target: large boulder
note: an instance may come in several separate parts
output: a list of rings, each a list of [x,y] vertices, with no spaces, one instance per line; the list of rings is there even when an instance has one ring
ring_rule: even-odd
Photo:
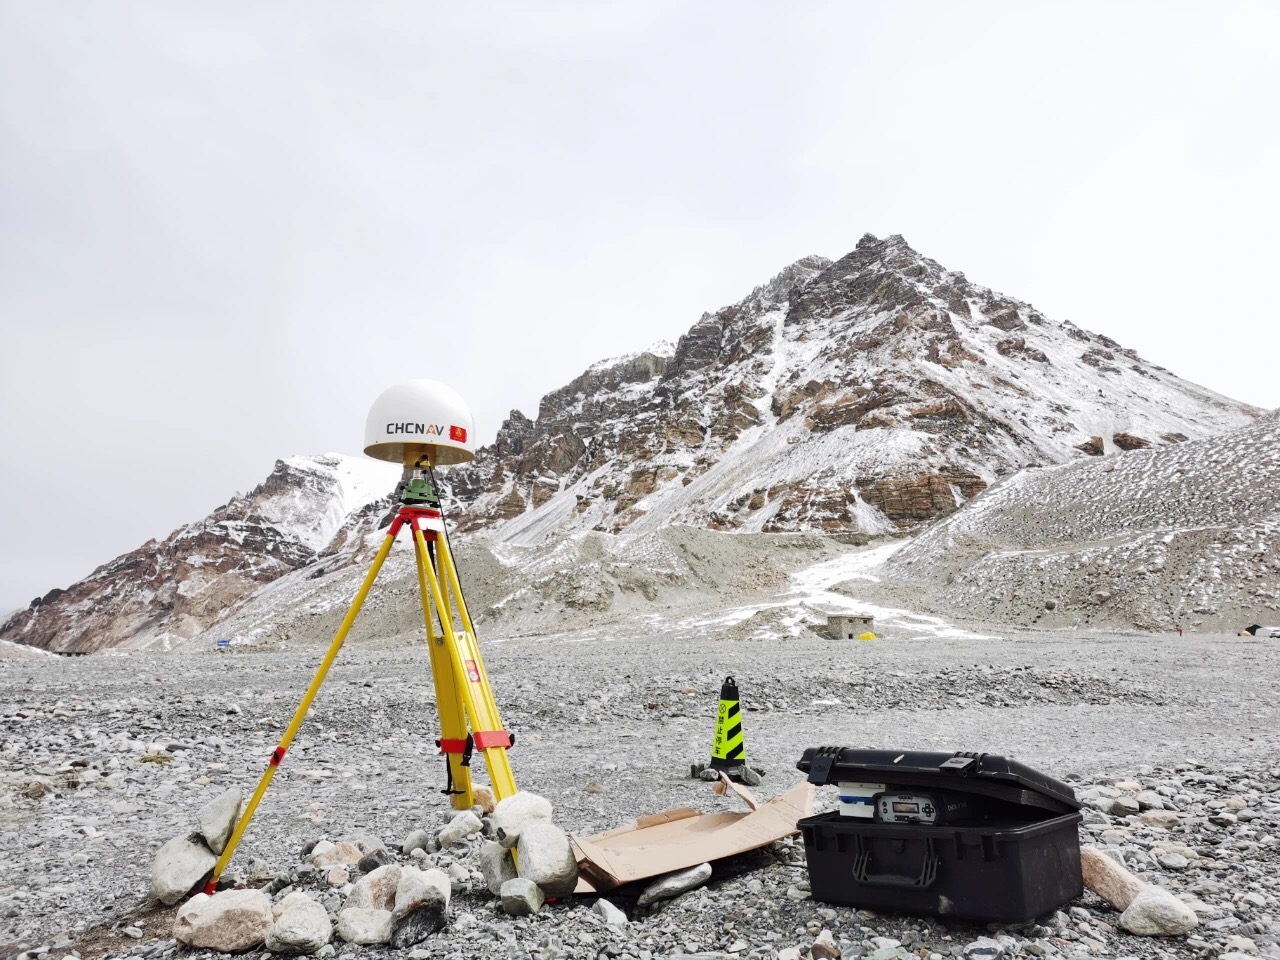
[[[174,939],[181,943],[186,943],[194,926],[198,915],[211,898],[208,894],[201,892],[196,894],[180,906],[176,913],[172,932]]]
[[[188,836],[174,838],[163,845],[158,852],[152,866],[151,885],[152,895],[166,905],[173,905],[204,880],[217,863],[217,859],[205,844],[199,833]]]
[[[507,848],[515,847],[524,828],[531,823],[550,823],[552,819],[552,806],[549,800],[535,794],[524,792],[519,792],[500,801],[495,805],[492,817],[494,833],[501,845]]]
[[[1131,933],[1146,936],[1178,936],[1188,933],[1197,926],[1198,920],[1191,908],[1163,888],[1148,886],[1137,895],[1120,917],[1120,926]]]
[[[555,897],[570,894],[576,887],[578,876],[577,863],[567,834],[552,823],[532,822],[522,828],[517,847],[517,875],[537,884],[546,897]]]
[[[397,888],[400,881],[402,868],[394,863],[377,868],[356,882],[344,905],[347,908],[390,910],[394,908]]]
[[[298,890],[294,890],[288,894],[281,900],[273,905],[272,909],[273,919],[277,920],[289,909],[296,904],[304,902],[311,902],[311,897],[305,892]]]
[[[277,915],[266,936],[265,945],[270,952],[284,954],[313,954],[330,941],[332,933],[332,926],[328,913],[321,904],[303,895],[301,899],[296,899],[297,894],[291,894],[286,900],[285,909]]]
[[[337,934],[344,941],[359,945],[381,944],[389,942],[391,935],[391,911],[359,908],[345,908],[338,913]]]
[[[492,895],[499,896],[502,885],[508,880],[516,878],[517,874],[511,852],[500,844],[492,841],[482,841],[479,853],[479,865],[487,887]]]
[[[1117,911],[1123,912],[1147,884],[1100,850],[1090,847],[1081,848],[1081,867],[1085,886],[1104,900]]]
[[[189,947],[227,953],[237,953],[263,946],[272,924],[272,912],[270,900],[261,890],[224,890],[211,897],[200,894],[180,910],[175,920],[173,932],[175,939]]]
[[[451,892],[450,878],[439,869],[420,870],[413,867],[404,867],[396,892],[392,919],[391,946],[401,948],[416,945],[446,925]]]
[[[230,788],[203,806],[197,814],[197,821],[200,833],[214,854],[222,853],[234,830],[243,802],[243,796],[239,788]]]

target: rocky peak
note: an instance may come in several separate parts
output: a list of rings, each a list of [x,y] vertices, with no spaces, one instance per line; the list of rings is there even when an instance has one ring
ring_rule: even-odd
[[[249,493],[237,495],[202,520],[179,528],[162,541],[152,540],[102,566],[66,590],[52,591],[0,624],[0,638],[60,652],[90,652],[128,642],[137,644],[167,636],[188,637],[205,630],[261,586],[316,559],[339,537],[349,517],[392,492],[399,472],[393,465],[331,454],[277,461],[268,477]]]
[[[451,474],[471,526],[501,525],[502,534],[524,540],[567,529],[644,530],[672,520],[725,529],[881,530],[927,521],[965,501],[1014,469],[1078,457],[1095,437],[1115,437],[1103,454],[1227,430],[1248,421],[1253,410],[1181,381],[1104,337],[1046,319],[1036,308],[985,288],[917,252],[898,234],[881,239],[869,234],[838,261],[812,256],[798,260],[735,304],[702,315],[678,341],[669,360],[600,364],[545,398],[519,457],[501,455],[506,437]]]

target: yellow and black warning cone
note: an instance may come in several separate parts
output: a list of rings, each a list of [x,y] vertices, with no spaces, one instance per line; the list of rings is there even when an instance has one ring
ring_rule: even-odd
[[[725,770],[741,767],[746,765],[744,738],[738,689],[733,677],[729,675],[722,685],[716,725],[712,749],[711,768]]]

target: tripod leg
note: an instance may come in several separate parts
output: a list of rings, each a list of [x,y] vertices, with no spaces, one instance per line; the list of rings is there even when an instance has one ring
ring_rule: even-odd
[[[474,802],[469,766],[463,766],[463,751],[467,735],[466,719],[446,641],[446,636],[435,637],[431,616],[430,593],[427,581],[428,551],[422,530],[414,530],[414,543],[418,577],[441,732],[441,746],[446,754],[450,779],[454,793],[450,798],[453,807],[460,810],[469,809]],[[447,612],[441,611],[442,630]]]
[[[300,728],[313,701],[345,640],[347,635],[395,540],[394,535],[389,535],[384,541],[334,638],[283,737],[273,753],[256,789],[239,820],[216,865],[204,892],[211,894],[216,890],[217,883],[229,862],[284,756]]]
[[[463,596],[457,571],[445,537],[437,540],[444,591],[451,591],[457,600],[464,631],[457,636],[458,682],[463,685],[464,696],[474,729],[481,731],[500,731],[504,729]],[[499,800],[514,794],[517,790],[506,747],[486,744],[482,747],[495,794]]]

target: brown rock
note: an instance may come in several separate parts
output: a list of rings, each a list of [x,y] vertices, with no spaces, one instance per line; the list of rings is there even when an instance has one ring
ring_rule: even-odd
[[[986,484],[982,479],[971,474],[921,474],[883,478],[860,490],[862,500],[878,509],[890,519],[897,521],[916,521],[927,520],[956,508],[956,499],[952,489],[953,484],[959,491],[962,499],[970,499],[985,488]]]
[[[1085,886],[1111,905],[1115,910],[1123,912],[1147,884],[1096,848],[1086,847],[1081,849],[1081,865]]]
[[[391,910],[394,904],[397,887],[401,876],[401,866],[394,864],[386,864],[371,871],[356,883],[343,907],[373,910]]]
[[[1166,829],[1171,829],[1179,824],[1180,818],[1176,812],[1164,810],[1149,810],[1139,815],[1139,821],[1145,825]]]
[[[1143,438],[1125,433],[1117,433],[1113,435],[1112,440],[1116,447],[1122,450],[1127,451],[1151,447],[1150,441]]]
[[[357,844],[351,841],[344,840],[319,854],[313,857],[312,862],[318,867],[326,867],[356,864],[365,856]]]
[[[472,791],[474,803],[480,806],[485,813],[492,813],[496,802],[495,797],[491,789],[485,786],[475,786]]]
[[[1091,456],[1103,456],[1105,451],[1104,442],[1101,436],[1093,436],[1089,441],[1079,444],[1076,448]]]
[[[999,306],[986,310],[987,323],[1007,332],[1023,329],[1027,326],[1020,317],[1017,307],[1011,306]]]
[[[202,894],[188,902],[175,918],[174,938],[190,947],[226,953],[237,953],[256,948],[264,943],[273,919],[270,900],[261,890],[227,890],[201,900]]]
[[[1023,358],[1046,364],[1050,362],[1046,354],[1036,348],[1028,346],[1023,337],[1011,337],[998,342],[996,346],[999,353],[1004,356]]]

